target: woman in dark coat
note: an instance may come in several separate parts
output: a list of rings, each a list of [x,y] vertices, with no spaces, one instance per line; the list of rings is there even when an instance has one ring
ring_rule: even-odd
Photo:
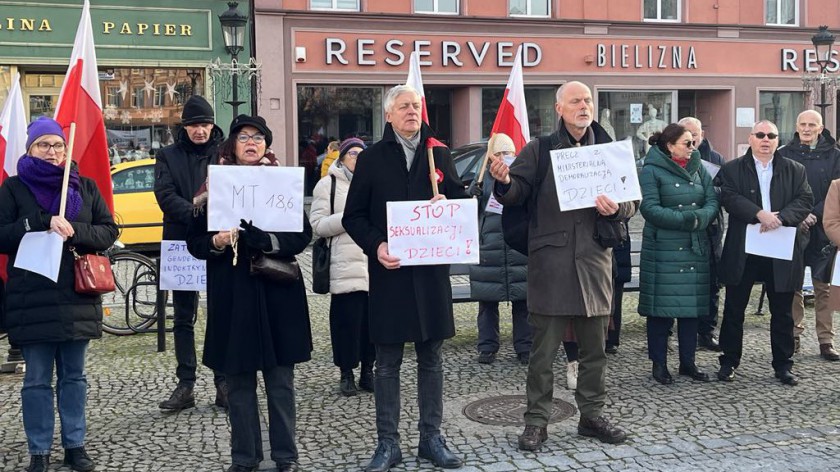
[[[709,242],[706,228],[717,215],[719,205],[710,175],[706,172],[690,132],[678,124],[670,124],[661,132],[654,133],[650,140],[651,146],[639,179],[643,196],[640,209],[645,221],[641,254],[639,313],[647,318],[648,354],[653,363],[653,378],[664,385],[674,382],[667,368],[667,337],[675,319],[678,320],[679,353],[680,361],[679,373],[701,381],[709,381],[709,376],[697,368],[695,362],[698,316],[707,314],[709,307]]]
[[[293,257],[305,249],[312,237],[308,218],[304,217],[304,230],[298,233],[265,232],[243,220],[240,230],[208,232],[206,212],[202,203],[207,200],[201,194],[196,197],[197,213],[188,231],[187,243],[190,254],[207,261],[207,325],[203,358],[203,364],[226,375],[228,390],[232,465],[228,472],[243,472],[256,470],[263,458],[257,394],[257,371],[262,371],[268,405],[271,457],[282,472],[298,471],[298,453],[295,442],[294,364],[310,360],[312,346],[311,331],[305,290],[302,277],[292,283],[282,284],[249,273],[251,256],[262,253],[269,257]],[[279,165],[274,155],[266,150],[272,141],[272,135],[263,118],[240,115],[232,122],[229,136],[220,149],[219,165]]]
[[[75,291],[74,260],[71,247],[81,254],[105,250],[117,239],[117,228],[95,182],[79,175],[75,164],[71,164],[65,216],[58,216],[66,155],[65,139],[61,126],[50,118],[40,118],[28,126],[27,153],[18,160],[17,176],[6,179],[0,189],[0,253],[9,255],[5,305],[10,342],[21,347],[27,368],[21,393],[23,420],[31,461],[28,471],[44,471],[48,470],[55,420],[54,401],[56,397],[61,426],[61,442],[65,450],[64,463],[77,471],[94,471],[95,465],[85,450],[86,423],[85,413],[86,395],[85,355],[89,340],[101,338],[102,329],[101,296],[80,294]],[[28,232],[52,231],[64,239],[57,281],[14,266],[22,238]],[[57,379],[54,393],[52,382],[54,367]]]

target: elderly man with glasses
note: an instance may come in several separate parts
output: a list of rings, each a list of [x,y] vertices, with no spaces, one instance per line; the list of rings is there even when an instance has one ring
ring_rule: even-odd
[[[803,259],[807,238],[795,237],[792,260],[779,259],[749,254],[744,251],[748,225],[758,225],[761,232],[773,231],[783,226],[798,228],[810,213],[813,203],[813,195],[807,180],[804,166],[781,155],[778,151],[778,129],[772,122],[764,120],[754,125],[749,138],[750,149],[742,156],[724,165],[717,177],[721,186],[720,202],[730,215],[721,261],[719,275],[721,282],[727,287],[720,336],[721,354],[718,380],[733,381],[742,356],[744,314],[755,282],[764,282],[769,300],[771,319],[770,333],[772,354],[772,364],[776,378],[786,385],[795,385],[799,382],[792,372],[794,347],[792,304],[794,291],[800,288],[804,266]]]

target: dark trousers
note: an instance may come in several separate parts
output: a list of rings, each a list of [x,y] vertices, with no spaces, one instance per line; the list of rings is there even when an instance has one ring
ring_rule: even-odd
[[[718,313],[719,309],[720,287],[717,274],[718,264],[713,254],[710,258],[710,292],[709,312],[698,317],[698,325],[697,334],[704,336],[713,334],[717,323]]]
[[[376,363],[374,397],[375,398],[377,434],[379,442],[391,442],[398,445],[400,436],[398,430],[401,406],[400,393],[400,369],[403,357],[404,343],[395,344],[376,344]],[[417,380],[419,420],[418,425],[421,442],[439,435],[443,409],[443,374],[441,353],[443,340],[434,340],[414,343],[417,361]]]
[[[563,341],[563,347],[567,358],[567,362],[571,362],[578,361],[580,356],[579,351],[579,347],[577,341]]]
[[[614,278],[613,306],[612,315],[612,328],[608,330],[606,344],[608,346],[620,346],[620,334],[622,318],[622,308],[624,288],[624,283],[616,282]]]
[[[231,428],[231,455],[233,464],[248,467],[256,467],[263,459],[263,444],[261,434],[261,425],[257,395],[257,372],[248,372],[243,374],[225,375],[228,387],[229,417]],[[296,416],[294,382],[294,368],[290,366],[280,366],[262,371],[268,407],[269,430],[269,441],[271,449],[271,459],[280,465],[297,461],[298,453],[295,443],[295,426]]]
[[[648,358],[654,363],[667,364],[667,342],[669,334],[674,323],[674,318],[648,316],[647,321]],[[697,341],[697,318],[678,318],[677,323],[677,329],[679,348],[679,357],[680,365],[685,367],[694,366]]]
[[[498,352],[500,343],[499,316],[499,302],[479,301],[479,310],[477,318],[478,336],[477,348],[479,352]],[[533,337],[528,322],[527,300],[512,301],[512,333],[514,349],[517,354],[529,352],[531,347]]]
[[[199,293],[186,291],[173,291],[174,319],[173,333],[177,365],[176,374],[180,385],[188,386],[192,388],[195,384],[197,363],[195,345],[194,327]],[[216,387],[226,379],[220,372],[214,372],[214,382]]]
[[[721,366],[738,367],[742,356],[743,338],[743,327],[745,312],[755,282],[764,281],[771,315],[770,326],[770,333],[773,369],[777,371],[791,369],[793,365],[794,342],[792,308],[793,292],[779,292],[775,291],[772,259],[748,254],[741,283],[736,285],[727,285],[720,335],[720,343],[723,353],[719,359]]]
[[[364,366],[372,366],[375,356],[375,347],[369,340],[368,293],[364,290],[343,294],[332,294],[331,299],[329,316],[331,341],[333,356],[333,363],[343,371],[355,369],[360,363]]]

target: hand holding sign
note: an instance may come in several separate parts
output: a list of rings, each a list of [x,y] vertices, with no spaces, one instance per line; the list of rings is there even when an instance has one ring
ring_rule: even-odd
[[[613,204],[641,199],[641,192],[638,180],[632,146],[629,140],[610,143],[550,151],[558,199],[562,211],[593,207],[599,208],[595,199],[600,195],[606,195]]]
[[[402,266],[462,263],[478,263],[479,258],[478,249],[477,201],[473,199],[452,201],[443,199],[435,199],[431,202],[423,201],[387,202],[388,242],[387,253],[383,254],[381,245],[377,255],[383,266],[390,269]]]

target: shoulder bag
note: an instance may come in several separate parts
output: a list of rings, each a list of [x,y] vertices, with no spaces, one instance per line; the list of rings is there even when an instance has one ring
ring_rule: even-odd
[[[331,242],[331,238],[326,238],[322,237],[317,239],[313,245],[312,270],[312,289],[314,293],[323,294],[329,293],[330,285]],[[330,209],[330,215],[334,214],[334,205],[336,185],[336,177],[331,174]]]
[[[74,288],[77,293],[89,295],[98,295],[113,292],[116,288],[109,258],[98,254],[85,254],[81,255],[76,252],[75,248],[71,247],[70,249],[74,256],[74,273],[75,279]]]
[[[295,282],[300,279],[300,269],[295,257],[272,257],[261,252],[251,258],[250,275],[263,277],[273,282],[281,284],[287,284]]]

